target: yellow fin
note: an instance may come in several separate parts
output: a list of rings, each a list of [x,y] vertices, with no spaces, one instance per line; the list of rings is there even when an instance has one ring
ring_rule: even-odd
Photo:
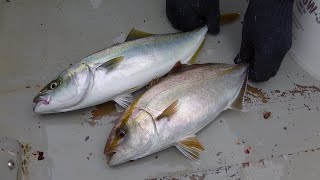
[[[246,77],[243,83],[240,91],[230,107],[232,109],[242,111],[246,111],[246,109],[244,105],[243,106],[244,102],[244,96],[246,91],[247,81],[247,77]]]
[[[101,65],[100,66],[100,67],[104,67],[105,68],[109,71],[116,67],[119,63],[123,61],[124,57],[125,56],[121,56],[110,60],[106,62]]]
[[[197,57],[200,51],[204,45],[205,39],[204,39],[201,44],[197,50],[191,58],[188,63],[188,64],[192,64],[190,65],[195,64],[196,60]]]
[[[178,100],[175,101],[168,107],[162,112],[163,113],[159,115],[156,120],[159,120],[165,117],[167,117],[167,118],[171,116],[172,115],[177,112],[178,104]]]
[[[220,23],[218,24],[223,25],[228,24],[233,22],[240,18],[240,13],[226,13],[228,14],[224,14],[220,15]]]
[[[198,139],[194,136],[192,137],[188,137],[178,142],[177,143],[176,147],[187,157],[192,160],[196,161],[199,157],[201,152],[205,151],[205,149],[204,147]]]
[[[141,31],[134,28],[132,28],[128,35],[126,39],[126,41],[129,41],[138,39],[148,37],[156,34],[153,34]]]

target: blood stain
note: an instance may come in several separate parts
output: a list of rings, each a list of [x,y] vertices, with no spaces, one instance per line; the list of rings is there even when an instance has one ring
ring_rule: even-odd
[[[89,140],[89,136],[88,135],[85,139],[85,141],[88,141]]]
[[[263,115],[264,119],[268,119],[271,115],[271,112],[264,112]]]
[[[242,167],[244,168],[249,167],[250,163],[251,162],[244,162],[246,163],[242,163]]]
[[[263,103],[267,103],[268,102],[270,98],[260,89],[255,87],[253,87],[249,85],[248,84],[247,89],[248,94],[249,94],[254,97],[260,99]]]
[[[91,112],[92,116],[91,119],[94,120],[98,120],[102,118],[102,117],[107,115],[111,115],[111,114],[116,112],[115,103],[113,102],[107,102],[96,106],[96,109]]]
[[[31,154],[36,155],[38,155],[38,158],[37,158],[39,161],[45,159],[44,157],[44,153],[42,151],[38,151],[34,153]]]
[[[244,152],[246,153],[244,154],[250,154],[250,150],[248,149],[247,148]]]

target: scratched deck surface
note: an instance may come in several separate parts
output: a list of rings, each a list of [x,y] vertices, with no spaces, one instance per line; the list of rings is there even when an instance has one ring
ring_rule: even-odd
[[[1,82],[0,91],[0,137],[5,136],[17,139],[25,145],[24,168],[28,169],[27,174],[32,180],[41,180],[45,179],[60,180],[66,179],[71,180],[87,179],[98,180],[109,179],[213,179],[267,179],[285,180],[316,179],[320,176],[320,91],[320,83],[303,70],[287,55],[277,76],[268,82],[259,84],[251,84],[247,98],[249,111],[245,113],[230,111],[224,112],[198,135],[207,150],[200,158],[200,164],[191,162],[173,148],[155,154],[148,157],[113,168],[108,167],[103,152],[106,138],[121,109],[112,103],[73,112],[53,115],[38,116],[32,112],[32,98],[41,87],[66,67],[91,53],[122,41],[132,27],[154,33],[162,33],[175,32],[168,22],[165,15],[165,1],[156,0],[120,1],[113,0],[107,1],[91,0],[73,1],[12,0],[8,2],[2,0],[0,4],[0,78]],[[208,35],[203,49],[197,59],[201,62],[220,62],[231,63],[239,48],[241,37],[241,20],[232,24],[221,27],[221,33],[217,36]],[[234,5],[232,0],[225,0],[221,2],[222,12],[245,12],[245,0],[236,1]]]

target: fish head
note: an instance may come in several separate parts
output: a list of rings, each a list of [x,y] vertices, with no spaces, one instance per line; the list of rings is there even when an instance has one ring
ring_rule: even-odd
[[[93,76],[91,71],[89,67],[85,64],[77,64],[64,71],[56,78],[46,85],[36,96],[32,101],[36,104],[34,108],[34,112],[41,114],[49,113],[62,112],[71,107],[76,105],[82,101],[89,90],[93,82],[92,81]]]
[[[107,163],[110,166],[118,165],[128,161],[137,159],[141,157],[149,152],[154,141],[155,128],[153,120],[150,114],[143,110],[139,110],[135,112],[134,111],[133,116],[128,117],[126,114],[128,111],[125,112],[123,116],[119,118],[117,122],[113,128],[108,138],[104,151],[105,155],[109,158]]]

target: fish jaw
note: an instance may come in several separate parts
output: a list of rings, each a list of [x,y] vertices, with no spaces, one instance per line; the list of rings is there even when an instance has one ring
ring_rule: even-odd
[[[48,98],[46,98],[41,96],[41,97],[33,101],[36,103],[36,104],[33,109],[34,113],[39,114],[51,114],[55,113],[64,112],[68,111],[68,109],[55,108],[49,107],[50,103],[55,104],[58,106],[59,106],[60,102],[55,102],[50,101],[51,99],[49,95]],[[62,103],[61,106],[63,105]]]
[[[110,166],[114,166],[119,164],[121,163],[120,161],[116,162],[115,159],[120,159],[114,156],[118,156],[116,154],[116,150],[106,145],[104,153],[106,157],[108,160],[107,159],[107,164]]]
[[[36,102],[36,104],[33,109],[34,112],[38,114],[42,114],[48,112],[45,110],[46,104],[47,106],[50,102],[50,98],[51,100],[50,96],[46,95],[47,96],[42,96],[38,95],[40,96],[36,96],[33,101],[35,104]]]
[[[113,152],[111,154],[110,152],[107,156],[109,157],[107,157],[108,159],[107,164],[110,166],[115,166],[121,164],[120,162],[116,163],[113,161],[113,156],[117,153]]]
[[[107,154],[107,158],[108,158],[107,164],[110,166],[116,166],[124,163],[128,161],[129,160],[123,160],[125,159],[119,160],[121,159],[121,155],[120,157],[118,152],[118,155],[117,152],[111,152]]]
[[[50,96],[43,96],[39,95],[35,97],[33,101],[34,103],[39,104],[45,104],[45,105],[49,104],[50,100]]]

